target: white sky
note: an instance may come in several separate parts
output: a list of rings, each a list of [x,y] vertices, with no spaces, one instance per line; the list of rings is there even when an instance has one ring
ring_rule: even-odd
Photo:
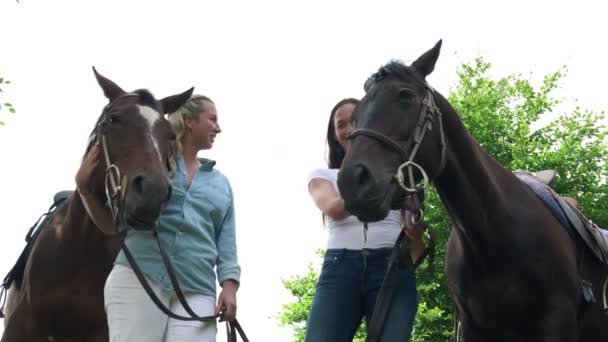
[[[566,64],[570,70],[561,94],[568,97],[567,106],[573,106],[575,98],[583,108],[608,109],[605,84],[608,77],[605,12],[600,1],[510,1],[489,7],[490,1],[318,1],[119,1],[7,0],[0,2],[0,75],[13,81],[2,96],[14,104],[19,114],[10,117],[4,109],[0,116],[8,125],[0,128],[0,155],[3,159],[0,171],[0,276],[5,276],[24,246],[23,238],[31,224],[48,208],[56,191],[74,188],[74,177],[89,134],[106,101],[91,72],[92,65],[127,91],[146,87],[160,98],[196,86],[195,92],[210,96],[216,102],[223,130],[213,151],[202,155],[218,160],[217,166],[228,176],[235,191],[239,256],[243,272],[239,300],[239,319],[253,341],[289,341],[290,329],[279,328],[274,316],[290,298],[280,280],[304,272],[316,249],[324,247],[325,237],[320,215],[309,198],[305,178],[310,169],[324,165],[324,135],[329,111],[338,100],[349,96],[360,97],[366,77],[392,58],[410,62],[443,38],[442,54],[428,82],[445,96],[454,82],[457,65],[480,54],[493,64],[496,75],[534,72],[537,78]]]

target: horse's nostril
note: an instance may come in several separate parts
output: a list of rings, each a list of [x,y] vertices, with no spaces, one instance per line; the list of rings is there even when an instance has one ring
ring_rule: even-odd
[[[371,174],[369,170],[366,166],[359,164],[354,167],[353,173],[354,179],[356,184],[360,186],[366,184],[371,178]]]
[[[145,180],[143,176],[137,176],[133,178],[132,183],[133,187],[135,192],[139,194],[143,194],[144,192],[144,182]]]

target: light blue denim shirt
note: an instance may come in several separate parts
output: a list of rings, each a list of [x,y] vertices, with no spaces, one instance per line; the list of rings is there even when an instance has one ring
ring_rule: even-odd
[[[221,285],[225,279],[240,281],[240,267],[237,260],[233,195],[228,179],[213,167],[216,162],[209,160],[201,160],[202,164],[194,176],[190,188],[188,188],[188,178],[183,157],[179,157],[176,173],[171,182],[173,194],[162,211],[158,223],[160,241],[164,249],[169,256],[181,287],[184,292],[215,296],[216,292],[216,266],[217,268],[217,279]],[[129,230],[125,242],[143,273],[150,279],[158,283],[165,291],[173,289],[156,242],[151,231]],[[121,250],[114,263],[129,266],[128,262]]]

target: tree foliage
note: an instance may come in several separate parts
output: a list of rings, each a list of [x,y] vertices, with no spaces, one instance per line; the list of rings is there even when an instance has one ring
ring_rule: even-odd
[[[3,95],[1,98],[0,96],[0,111],[5,110],[13,114],[16,112],[13,106],[10,102],[3,102],[2,99]],[[3,89],[5,84],[10,84],[10,81],[0,77],[0,93],[3,93]],[[5,125],[5,124],[1,119],[0,121],[0,125]]]

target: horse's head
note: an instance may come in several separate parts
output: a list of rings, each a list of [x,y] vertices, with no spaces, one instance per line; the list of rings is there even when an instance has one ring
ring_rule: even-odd
[[[92,184],[96,193],[105,203],[108,197],[112,197],[111,210],[119,210],[120,216],[126,223],[136,228],[147,229],[152,228],[160,213],[161,206],[169,197],[171,193],[170,181],[171,167],[171,159],[175,158],[176,148],[175,135],[169,123],[163,114],[173,112],[190,98],[193,88],[183,93],[165,98],[159,101],[147,90],[138,90],[128,93],[93,69],[98,82],[109,102],[104,108],[91,135],[87,151],[96,143],[100,144],[103,150],[102,161],[93,176]]]
[[[441,45],[441,40],[433,48],[425,53],[409,66],[396,62],[388,63],[371,76],[365,84],[366,93],[352,115],[356,123],[356,128],[349,138],[351,142],[338,178],[338,185],[348,211],[363,221],[370,222],[384,219],[391,208],[396,209],[403,205],[402,196],[403,192],[415,192],[418,181],[429,176],[435,176],[442,170],[445,154],[440,114],[434,102],[434,92],[427,84],[425,79],[433,70],[438,57]]]

